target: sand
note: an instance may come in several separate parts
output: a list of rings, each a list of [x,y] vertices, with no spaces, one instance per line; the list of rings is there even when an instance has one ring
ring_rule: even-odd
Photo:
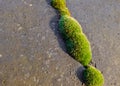
[[[66,53],[66,51],[64,43],[58,29],[58,24],[59,16],[57,12],[50,6],[50,0],[0,0],[0,86],[82,86],[81,76],[83,68],[80,63],[76,61]],[[102,71],[105,78],[105,82],[104,86],[120,86],[120,51],[120,1],[118,0],[67,0],[67,5],[70,10],[73,17],[78,20],[82,27],[84,32],[87,36],[91,44],[93,56],[93,60],[96,65],[98,69]]]

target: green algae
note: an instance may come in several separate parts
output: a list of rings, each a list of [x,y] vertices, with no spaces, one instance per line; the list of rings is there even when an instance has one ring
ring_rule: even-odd
[[[82,28],[78,22],[73,18],[69,16],[65,15],[66,16],[62,16],[59,22],[59,28],[62,35],[64,39],[68,53],[75,59],[79,62],[84,66],[88,65],[90,62],[92,58],[92,56],[90,44],[87,38],[83,32],[82,33]]]
[[[91,62],[92,56],[90,44],[86,37],[82,32],[81,34],[79,33],[75,34],[74,33],[74,37],[67,40],[65,42],[68,53],[79,62],[84,66],[86,66]]]
[[[62,10],[62,9],[66,8],[66,0],[52,0],[51,3],[51,4],[54,8],[58,10]]]
[[[60,12],[60,15],[69,15],[70,16],[71,15],[68,9],[69,8],[66,8],[62,9],[58,12]]]
[[[65,15],[63,17],[62,15],[59,21],[59,29],[61,33],[62,34],[64,39],[68,39],[69,38],[74,35],[72,34],[75,33],[81,33],[82,32],[82,28],[78,22],[73,18],[69,16]]]
[[[85,82],[85,85],[88,86],[103,86],[104,82],[104,78],[102,74],[99,70],[94,67],[89,65],[92,59],[92,53],[90,43],[85,34],[83,33],[82,28],[78,21],[76,20],[72,17],[71,16],[69,11],[67,7],[66,6],[66,1],[64,0],[52,0],[51,3],[51,4],[54,8],[58,10],[61,16],[60,20],[59,21],[59,29],[62,36],[64,40],[66,47],[68,53],[76,60],[82,64],[85,68],[85,70],[83,72],[83,78]]]
[[[66,0],[52,0],[51,2],[51,6],[58,10],[59,11],[61,15],[70,15],[70,13],[67,7],[66,6]]]
[[[97,69],[92,66],[88,65],[90,66],[86,66],[88,67],[83,71],[83,80],[85,81],[85,85],[88,86],[103,86],[104,82],[104,78],[101,72]]]

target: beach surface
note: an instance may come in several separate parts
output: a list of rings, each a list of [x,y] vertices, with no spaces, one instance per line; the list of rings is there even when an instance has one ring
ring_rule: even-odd
[[[55,9],[50,6],[50,0],[0,0],[0,86],[82,86],[82,79],[81,81],[82,71],[84,69],[80,63],[75,60],[70,56],[66,52],[66,48],[58,29],[59,14]],[[96,67],[102,72],[105,78],[105,82],[104,86],[120,86],[120,0],[67,0],[67,5],[70,11],[72,16],[80,23],[83,28],[83,32],[85,33],[89,40],[91,44],[93,59],[94,63],[96,63]]]

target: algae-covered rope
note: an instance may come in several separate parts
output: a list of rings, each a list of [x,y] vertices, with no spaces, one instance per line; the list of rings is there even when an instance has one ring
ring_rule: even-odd
[[[52,7],[53,7],[59,11],[61,18],[60,16],[59,25],[59,29],[62,36],[64,40],[68,54],[73,57],[76,61],[80,62],[85,68],[85,70],[83,72],[83,76],[84,82],[86,86],[103,86],[104,82],[104,78],[101,72],[97,69],[91,65],[90,64],[90,63],[92,59],[92,53],[90,43],[85,34],[83,33],[82,28],[78,21],[72,17],[69,11],[69,10],[66,5],[66,0],[52,0],[51,3]]]

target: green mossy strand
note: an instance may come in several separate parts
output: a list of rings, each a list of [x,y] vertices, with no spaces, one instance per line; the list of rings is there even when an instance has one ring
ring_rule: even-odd
[[[59,11],[61,16],[66,15],[70,16],[71,15],[68,9],[69,8],[65,8]]]
[[[51,3],[51,4],[54,8],[58,10],[62,10],[62,9],[66,8],[66,0],[52,0]]]
[[[85,85],[88,86],[103,86],[104,82],[104,78],[102,74],[99,70],[94,67],[89,65],[89,64],[92,59],[92,53],[90,44],[85,34],[83,33],[81,25],[74,18],[70,16],[70,13],[67,7],[66,6],[66,0],[52,0],[51,3],[51,4],[54,8],[58,10],[61,16],[61,17],[59,21],[59,27],[60,33],[61,33],[65,43],[67,50],[68,53],[75,59],[82,64],[85,68],[85,70],[83,72],[83,78],[85,82]]]
[[[68,53],[79,62],[84,66],[87,66],[90,62],[92,58],[92,56],[90,44],[87,38],[83,32],[82,33],[82,29],[79,23],[73,18],[69,16],[65,15],[66,16],[62,16],[59,22],[59,28],[65,42]]]
[[[82,28],[78,22],[72,17],[65,15],[63,17],[62,15],[59,21],[59,27],[60,31],[62,34],[64,39],[66,39],[70,38],[73,34],[73,33],[77,32],[75,33],[82,33]]]
[[[60,13],[60,15],[69,15],[70,17],[70,13],[67,7],[66,6],[66,0],[52,0],[51,2],[51,6],[58,10]]]
[[[92,66],[89,65],[83,72],[83,80],[85,81],[85,85],[88,86],[103,86],[104,82],[104,78],[101,72],[97,69]]]

